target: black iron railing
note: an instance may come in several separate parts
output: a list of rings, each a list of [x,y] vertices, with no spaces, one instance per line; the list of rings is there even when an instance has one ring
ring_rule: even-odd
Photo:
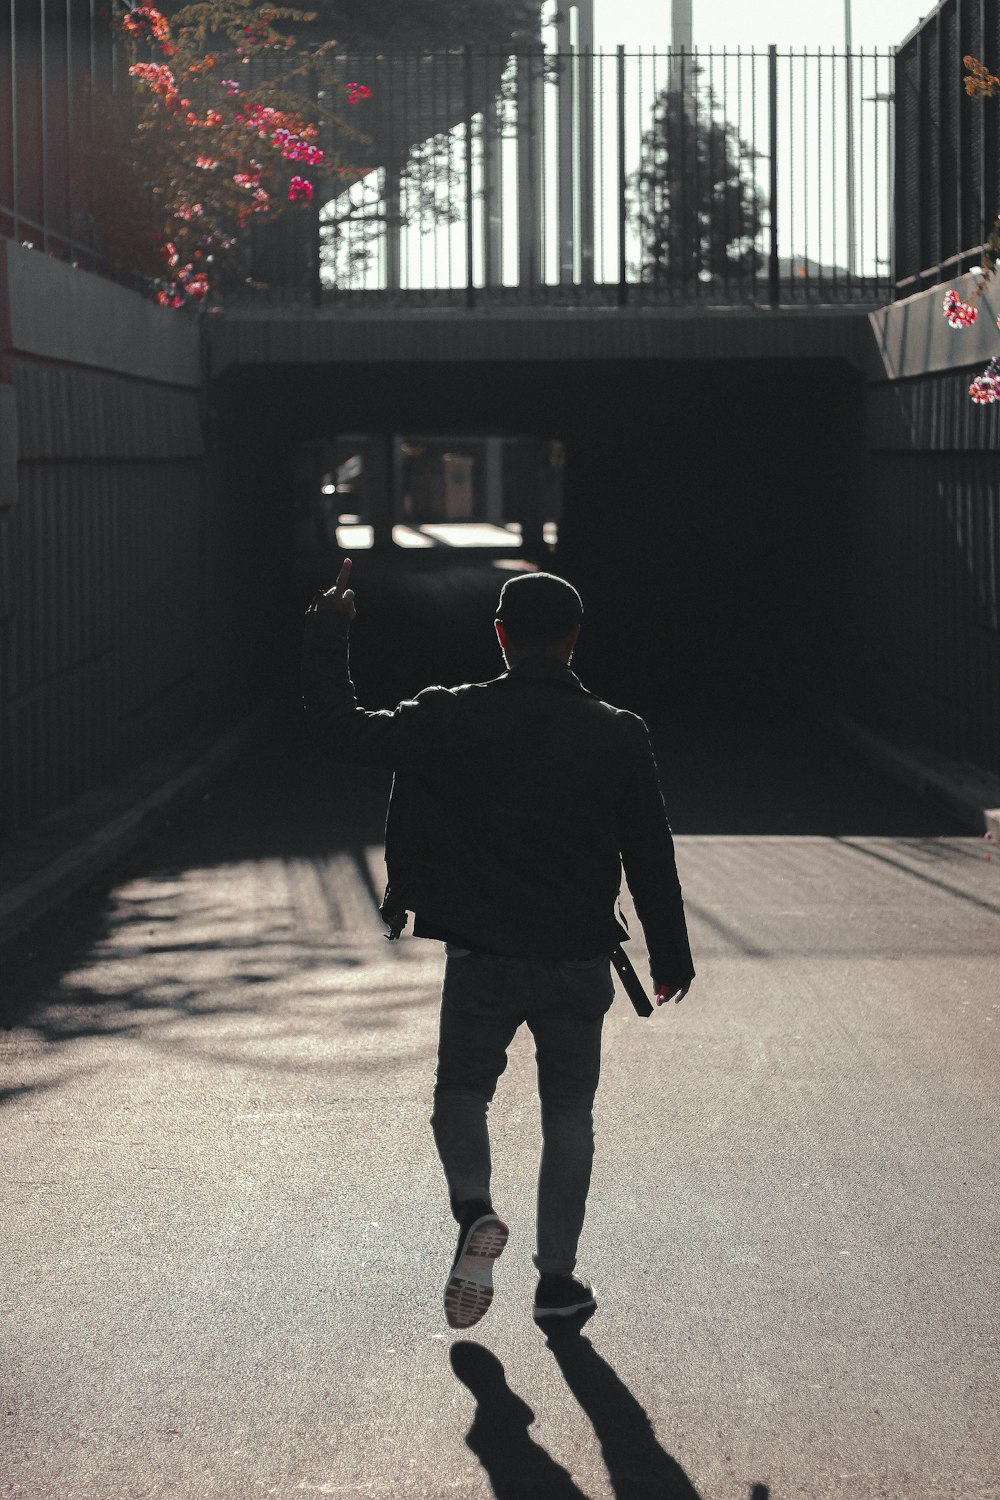
[[[371,93],[351,119],[365,137],[349,147],[358,171],[341,190],[318,190],[309,211],[247,232],[247,299],[350,307],[389,303],[537,305],[875,303],[885,300],[892,288],[892,56],[780,50],[762,52],[531,52],[342,55],[344,79],[363,78]],[[100,106],[128,86],[124,63],[93,0],[6,0],[6,23],[0,33],[0,233],[87,265],[108,269],[100,218],[87,194],[88,166],[101,153]]]
[[[957,275],[977,264],[989,231],[1000,208],[1000,101],[967,99],[963,84],[965,55],[976,56],[995,73],[1000,71],[1000,9],[994,0],[943,0],[896,51],[896,172],[894,198],[895,244],[895,295],[904,296]]]
[[[95,115],[96,103],[120,88],[124,80],[122,60],[113,44],[106,11],[96,0],[8,0],[0,6],[0,234],[98,270],[108,268],[85,183],[88,164],[100,146],[100,131]]]
[[[885,300],[891,286],[892,60],[888,54],[789,52],[769,52],[482,54],[466,51],[425,57],[393,55],[344,59],[345,76],[366,77],[374,87],[366,119],[372,138],[364,177],[316,206],[312,284],[314,301],[366,306],[374,301],[615,305],[628,302],[764,304]],[[302,266],[297,275],[269,276],[267,296],[302,294]]]

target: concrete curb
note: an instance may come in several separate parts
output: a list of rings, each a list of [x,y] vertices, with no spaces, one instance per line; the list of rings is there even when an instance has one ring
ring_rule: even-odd
[[[116,817],[78,841],[66,851],[0,895],[0,945],[17,935],[74,893],[98,872],[108,867],[142,839],[153,823],[197,794],[239,756],[258,737],[275,712],[275,705],[270,703],[240,721],[196,759]]]
[[[993,840],[1000,841],[1000,779],[977,767],[951,762],[928,751],[902,747],[887,740],[838,711],[824,709],[816,713],[817,721],[881,765],[900,780],[923,794],[944,803],[975,832],[990,835]]]

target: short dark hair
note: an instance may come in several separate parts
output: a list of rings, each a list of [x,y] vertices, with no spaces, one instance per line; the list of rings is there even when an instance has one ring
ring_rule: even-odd
[[[504,625],[509,643],[517,650],[533,649],[542,650],[563,640],[569,631],[583,620],[583,603],[577,590],[565,580],[551,573],[533,572],[518,575],[508,580],[501,591],[496,616]]]

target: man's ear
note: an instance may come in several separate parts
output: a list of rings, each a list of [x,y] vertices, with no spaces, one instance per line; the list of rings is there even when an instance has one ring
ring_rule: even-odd
[[[494,623],[497,635],[501,648],[506,649],[506,637],[505,628],[502,620],[496,619]]]

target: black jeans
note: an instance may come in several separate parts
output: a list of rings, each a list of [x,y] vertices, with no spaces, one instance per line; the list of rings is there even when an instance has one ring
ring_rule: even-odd
[[[609,954],[581,961],[516,958],[462,949],[449,944],[446,948],[434,1106],[431,1122],[454,1210],[464,1200],[490,1197],[491,1157],[486,1115],[507,1060],[507,1049],[519,1026],[526,1022],[535,1039],[543,1141],[537,1195],[537,1250],[532,1259],[539,1272],[572,1273],[584,1217],[594,1151],[593,1102],[599,1079],[603,1019],[615,996]]]

